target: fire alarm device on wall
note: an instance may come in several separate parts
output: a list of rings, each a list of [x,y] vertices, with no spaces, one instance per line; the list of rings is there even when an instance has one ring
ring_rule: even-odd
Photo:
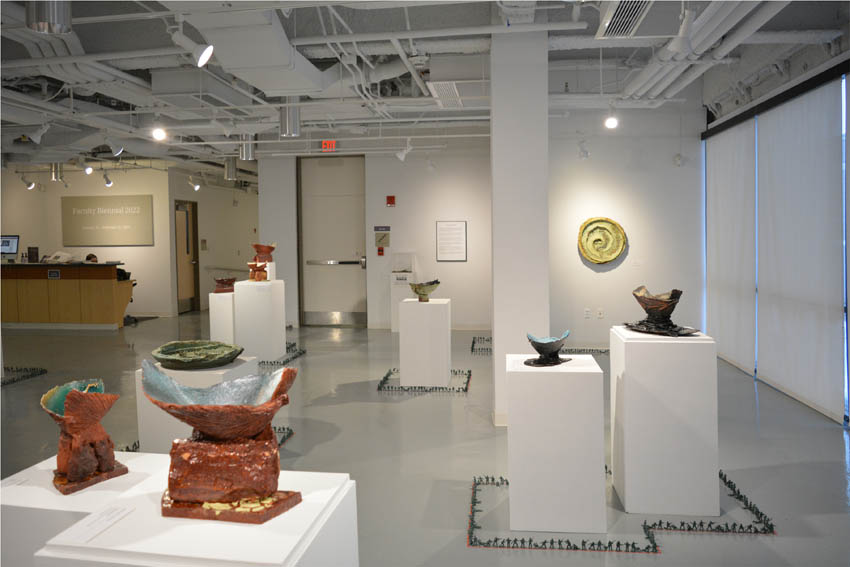
[[[380,246],[377,249],[377,255],[380,256],[384,256],[384,247]]]
[[[395,207],[396,201],[395,195],[387,195],[386,198],[386,206],[389,207]]]

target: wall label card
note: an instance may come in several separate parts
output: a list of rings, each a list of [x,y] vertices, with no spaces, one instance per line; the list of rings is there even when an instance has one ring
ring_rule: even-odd
[[[436,260],[439,262],[467,262],[467,221],[436,221]]]
[[[61,197],[63,246],[154,246],[153,229],[153,195],[117,195],[115,196]]]

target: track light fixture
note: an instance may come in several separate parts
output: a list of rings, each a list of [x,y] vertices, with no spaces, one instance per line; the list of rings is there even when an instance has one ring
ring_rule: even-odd
[[[24,175],[21,175],[21,180],[25,186],[27,190],[32,190],[36,187],[36,183],[27,179]]]
[[[84,171],[86,175],[90,175],[93,171],[93,166],[86,164],[86,163],[83,157],[77,157],[77,164],[80,169]]]
[[[691,44],[690,37],[693,22],[696,14],[695,10],[686,10],[683,1],[682,6],[682,11],[680,15],[681,23],[677,36],[672,39],[668,46],[668,50],[684,55],[690,54],[693,49]]]
[[[578,155],[579,159],[584,160],[589,159],[590,155],[589,151],[586,145],[586,140],[581,139],[578,143]]]
[[[124,149],[123,145],[121,145],[115,142],[107,136],[104,140],[106,145],[109,147],[111,152],[114,157],[117,157],[123,153]]]
[[[49,123],[42,124],[38,129],[36,129],[33,133],[26,135],[33,143],[40,144],[43,136],[51,126]]]
[[[151,131],[151,135],[155,141],[164,141],[167,137],[167,133],[165,129],[160,126],[155,126]]]
[[[403,162],[405,161],[406,157],[413,149],[411,142],[411,138],[408,137],[407,140],[406,147],[395,154],[398,159]]]
[[[192,176],[190,176],[187,181],[188,184],[192,187],[195,192],[199,191],[201,187],[201,185],[193,180]]]
[[[105,187],[109,188],[113,186],[113,182],[104,171],[103,176]]]
[[[607,116],[604,121],[604,124],[607,129],[617,129],[619,122],[616,116],[613,101],[609,105],[609,112]]]
[[[172,41],[177,45],[191,52],[193,60],[196,66],[200,68],[207,64],[213,54],[214,49],[213,45],[205,44],[199,44],[187,37],[182,30],[183,24],[182,15],[178,15],[177,20],[179,25],[178,29],[171,33]]]
[[[245,161],[255,161],[255,146],[256,134],[240,134],[239,159]]]

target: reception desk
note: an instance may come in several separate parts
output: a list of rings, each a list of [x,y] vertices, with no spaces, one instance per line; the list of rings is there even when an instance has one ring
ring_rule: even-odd
[[[113,264],[3,264],[0,274],[2,289],[2,304],[0,308],[0,318],[6,327],[22,327],[69,328],[84,327],[102,329],[116,329],[123,326],[124,313],[131,299],[133,283],[129,280],[117,281],[117,266]]]

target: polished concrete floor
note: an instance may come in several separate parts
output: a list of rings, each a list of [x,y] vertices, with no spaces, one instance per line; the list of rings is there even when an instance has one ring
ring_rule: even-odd
[[[472,476],[507,474],[506,430],[491,425],[492,396],[491,357],[470,355],[469,348],[474,332],[453,332],[453,367],[473,370],[469,394],[379,394],[376,383],[390,367],[397,366],[397,338],[387,331],[323,328],[290,330],[290,338],[308,351],[293,363],[300,373],[290,393],[293,402],[276,416],[275,425],[290,425],[296,433],[281,449],[282,467],[296,470],[348,472],[357,482],[360,564],[366,567],[432,566],[665,565],[801,565],[850,566],[850,431],[723,363],[719,362],[720,466],[776,524],[776,536],[657,533],[661,555],[643,556],[609,553],[469,549],[465,542]],[[48,374],[2,387],[2,478],[56,453],[57,426],[39,409],[38,397],[51,386],[80,377],[103,377],[108,390],[122,396],[102,422],[119,448],[137,440],[134,371],[155,346],[169,340],[207,337],[208,315],[195,313],[179,317],[151,320],[115,333],[3,331],[3,361],[5,365],[45,367]],[[612,538],[639,540],[642,517],[621,513],[616,496],[609,491],[609,532]],[[505,528],[507,503],[503,498],[482,516],[483,528],[491,531]],[[746,518],[726,496],[721,503],[729,522]],[[608,356],[596,356],[607,375]]]

